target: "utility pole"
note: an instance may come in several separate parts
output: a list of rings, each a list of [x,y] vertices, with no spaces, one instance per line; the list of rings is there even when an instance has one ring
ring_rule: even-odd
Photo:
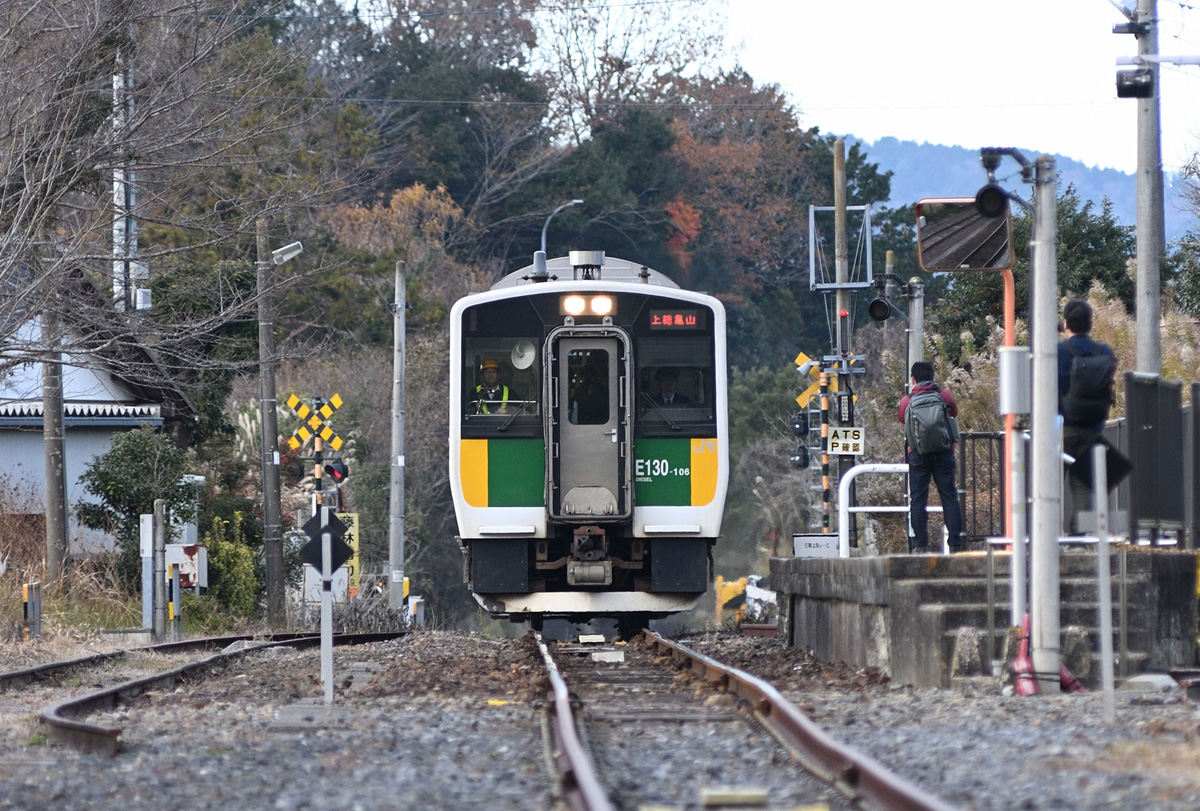
[[[43,427],[45,474],[45,520],[47,579],[52,584],[59,584],[65,572],[69,548],[68,543],[65,474],[63,399],[63,380],[60,345],[61,322],[53,306],[43,314],[44,337],[50,350],[43,361]]]
[[[1032,659],[1041,694],[1058,692],[1060,663],[1059,539],[1062,517],[1061,490],[1062,469],[1058,417],[1057,326],[1057,286],[1056,163],[1052,156],[1042,156],[1036,162],[1034,200],[1033,264],[1031,272],[1032,398],[1031,421],[1032,440],[1031,489],[1031,629]]]
[[[112,75],[113,103],[113,126],[114,140],[121,152],[120,159],[116,161],[113,170],[113,227],[112,231],[113,251],[113,277],[114,307],[121,312],[132,313],[138,306],[137,281],[147,278],[146,266],[138,260],[138,229],[134,214],[137,204],[136,173],[128,164],[130,152],[127,142],[130,126],[136,111],[133,89],[135,85],[132,62],[130,55],[120,51],[117,55],[118,71]]]
[[[848,358],[850,350],[849,318],[842,313],[849,313],[850,301],[848,244],[846,222],[847,206],[846,187],[845,142],[839,138],[834,145],[835,258],[835,279],[837,284],[836,297],[837,322],[835,354]],[[839,372],[839,392],[847,392],[848,375]]]
[[[404,575],[404,523],[405,513],[404,490],[405,460],[405,437],[406,317],[405,262],[397,261],[395,271],[394,330],[394,365],[392,403],[391,471],[389,509],[389,547],[390,583],[388,589],[388,601],[391,610],[402,607]]]
[[[839,357],[838,374],[838,423],[842,426],[852,426],[854,422],[852,386],[850,385],[849,364],[851,360],[850,278],[847,230],[847,190],[845,148],[845,140],[837,139],[834,144],[835,271],[836,291],[835,349],[834,354]],[[837,480],[856,462],[854,457],[840,456],[838,460]],[[839,492],[837,481],[830,481],[830,493]],[[856,494],[851,482],[850,498],[853,504]]]
[[[1137,36],[1139,56],[1144,59],[1153,76],[1153,94],[1138,101],[1137,253],[1136,262],[1137,372],[1157,375],[1161,374],[1161,338],[1160,331],[1161,309],[1161,260],[1165,248],[1163,182],[1161,152],[1159,67],[1158,63],[1157,0],[1138,0],[1135,22],[1141,25]]]
[[[906,379],[913,363],[924,360],[924,339],[923,335],[924,309],[924,285],[919,277],[914,276],[909,279],[907,294],[908,331],[908,367],[905,371]]]
[[[262,441],[263,520],[268,619],[271,627],[280,628],[285,622],[284,571],[278,442],[276,391],[274,368],[275,347],[273,337],[273,264],[269,249],[266,220],[260,218],[256,223],[257,258],[256,265],[259,302],[260,416]]]

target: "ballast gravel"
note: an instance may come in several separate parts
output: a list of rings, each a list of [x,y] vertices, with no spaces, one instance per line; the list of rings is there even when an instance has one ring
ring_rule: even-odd
[[[1116,691],[1115,724],[1104,724],[1102,691],[1024,697],[1006,694],[1003,679],[980,679],[953,689],[918,689],[892,683],[875,668],[856,670],[844,666],[818,663],[803,649],[784,647],[771,639],[711,635],[681,639],[682,644],[768,681],[839,740],[880,761],[915,784],[952,805],[977,811],[1138,809],[1142,811],[1194,811],[1200,807],[1200,706],[1189,703],[1186,692]]]
[[[13,688],[0,692],[0,809],[358,809],[561,809],[546,772],[537,705],[547,693],[538,658],[528,640],[501,640],[451,632],[423,632],[388,642],[335,649],[335,700],[331,708],[323,703],[318,650],[258,650],[201,678],[132,699],[92,719],[124,727],[122,751],[114,757],[88,754],[48,738],[36,718],[46,704],[91,687],[86,671],[69,683]],[[766,639],[712,633],[682,638],[681,643],[770,681],[835,737],[884,763],[927,791],[963,809],[1200,809],[1200,710],[1181,693],[1118,693],[1116,724],[1104,724],[1100,693],[1028,697],[1004,696],[1000,680],[947,690],[918,690],[890,683],[880,672],[814,662],[806,652]],[[1,657],[0,670],[16,669]]]

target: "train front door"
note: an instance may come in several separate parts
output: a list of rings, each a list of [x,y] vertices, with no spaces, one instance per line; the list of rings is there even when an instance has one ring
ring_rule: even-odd
[[[627,337],[619,330],[605,329],[590,333],[581,328],[569,329],[551,337],[550,370],[547,376],[555,406],[553,421],[550,467],[554,477],[551,498],[551,516],[556,519],[601,522],[626,518],[631,514],[629,395],[629,346]]]

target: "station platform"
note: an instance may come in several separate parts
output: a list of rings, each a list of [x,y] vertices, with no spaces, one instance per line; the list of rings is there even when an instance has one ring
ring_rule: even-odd
[[[1009,648],[1019,635],[1012,627],[1010,587],[1011,553],[995,551],[990,568],[987,551],[951,555],[902,555],[838,558],[772,558],[770,564],[770,586],[777,594],[779,643],[810,649],[822,661],[841,661],[858,667],[877,666],[895,681],[921,687],[951,687],[956,678],[997,674],[1013,658]],[[1111,554],[1114,643],[1118,677],[1197,666],[1197,569],[1200,553],[1118,545]],[[1096,549],[1064,549],[1060,555],[1061,660],[1084,685],[1094,685],[1100,679]]]

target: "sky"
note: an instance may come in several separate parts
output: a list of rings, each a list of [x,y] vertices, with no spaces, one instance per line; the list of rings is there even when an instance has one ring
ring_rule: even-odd
[[[1115,85],[1118,57],[1137,54],[1136,37],[1111,31],[1126,18],[1107,0],[856,0],[729,0],[727,36],[732,44],[741,44],[740,63],[759,84],[776,83],[791,96],[804,126],[816,126],[826,134],[853,135],[871,143],[883,137],[976,149],[983,146],[1017,147],[1031,160],[1044,153],[1064,155],[1092,166],[1134,173],[1137,167],[1137,99],[1117,99]],[[1163,169],[1175,173],[1200,147],[1200,66],[1163,66],[1160,86]],[[1200,56],[1200,1],[1158,0],[1159,54]]]

